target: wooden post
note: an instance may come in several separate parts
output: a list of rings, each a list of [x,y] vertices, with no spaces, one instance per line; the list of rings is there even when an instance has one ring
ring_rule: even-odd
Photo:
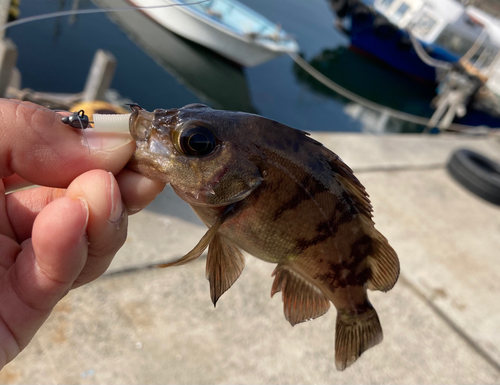
[[[4,97],[6,91],[11,79],[11,75],[16,63],[18,54],[17,48],[13,41],[9,39],[2,39],[0,42],[0,97]]]
[[[69,20],[69,24],[72,25],[76,22],[77,18],[77,14],[75,13],[71,15],[70,14]],[[76,11],[77,9],[78,11],[79,7],[80,0],[73,0],[72,6],[72,10]]]
[[[375,132],[380,133],[386,131],[386,127],[389,120],[390,116],[387,110],[388,109],[383,109],[378,119],[377,120],[375,127]]]
[[[111,83],[116,66],[116,59],[110,52],[99,49],[97,50],[92,63],[87,79],[83,93],[82,99],[83,101],[104,100],[104,96]]]
[[[13,88],[19,90],[21,89],[22,81],[22,75],[20,71],[17,67],[14,67],[11,72],[11,75],[10,80],[8,86]]]
[[[0,0],[0,25],[4,25],[8,20],[9,12],[11,1],[12,0]],[[3,39],[5,35],[5,29],[1,29],[3,30],[0,30],[0,39]]]

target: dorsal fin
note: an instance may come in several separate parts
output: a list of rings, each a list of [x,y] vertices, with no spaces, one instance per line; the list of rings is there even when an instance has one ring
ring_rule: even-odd
[[[317,154],[317,159],[323,161],[331,171],[331,175],[343,188],[347,195],[342,197],[345,199],[347,198],[351,200],[350,205],[355,207],[360,213],[368,218],[372,218],[372,206],[367,193],[364,187],[354,174],[351,168],[336,154],[324,146],[324,145],[309,137],[307,133],[301,132],[303,134],[302,138],[308,143],[312,153]]]
[[[354,175],[351,169],[335,154],[326,149],[322,152],[328,159],[329,164],[337,181],[344,187],[348,194],[344,199],[353,201],[347,203],[351,204],[359,211],[365,231],[371,236],[373,249],[368,258],[371,270],[371,277],[368,281],[368,289],[373,290],[388,291],[394,286],[399,276],[400,267],[398,258],[396,253],[382,234],[375,229],[372,217],[372,206],[364,187]]]
[[[211,298],[214,306],[222,294],[230,288],[240,275],[244,268],[245,264],[245,258],[238,248],[230,244],[221,236],[216,234],[213,238],[209,246],[206,267],[206,277],[210,283],[210,288]]]
[[[371,277],[368,281],[368,288],[371,290],[378,290],[386,292],[394,286],[399,276],[400,268],[399,261],[396,252],[389,244],[386,238],[375,229],[372,230],[377,233],[373,237],[373,251],[368,257],[368,261],[371,271]]]
[[[339,182],[348,194],[354,205],[359,211],[360,213],[368,218],[372,218],[373,214],[372,213],[373,209],[368,195],[364,187],[361,183],[355,176],[352,170],[334,153],[330,153],[328,158],[330,166],[335,175],[334,174],[335,179]]]
[[[284,305],[284,312],[286,319],[290,322],[292,326],[298,323],[319,317],[327,312],[331,303],[322,292],[290,269],[285,265],[278,265],[271,276],[275,276],[271,292],[271,298],[276,293],[282,291],[282,298]]]

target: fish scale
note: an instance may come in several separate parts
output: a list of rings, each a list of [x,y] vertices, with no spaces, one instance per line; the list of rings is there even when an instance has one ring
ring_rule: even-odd
[[[399,275],[399,262],[396,254],[387,241],[375,228],[372,218],[372,207],[365,189],[349,168],[339,157],[303,132],[259,116],[245,113],[214,110],[204,105],[196,104],[177,109],[157,110],[152,114],[136,106],[131,106],[130,131],[138,146],[129,167],[150,178],[170,183],[176,193],[188,203],[209,229],[197,245],[183,257],[161,267],[178,266],[196,259],[208,248],[206,272],[214,305],[223,293],[231,287],[243,270],[245,261],[240,249],[267,262],[275,263],[271,296],[281,291],[285,318],[293,325],[326,314],[332,302],[337,310],[335,346],[335,365],[338,370],[343,370],[357,360],[362,353],[382,341],[382,329],[376,311],[368,300],[367,289],[387,291],[393,287]]]

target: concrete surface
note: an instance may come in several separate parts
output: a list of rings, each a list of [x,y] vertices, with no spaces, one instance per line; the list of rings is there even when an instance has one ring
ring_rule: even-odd
[[[150,268],[156,263],[178,258],[191,249],[205,232],[200,220],[167,188],[147,210],[131,218],[128,242],[117,256],[106,275],[93,283],[72,292],[62,301],[26,350],[0,372],[0,384],[105,384],[176,384],[216,384],[437,383],[500,383],[500,209],[469,193],[448,176],[444,166],[452,151],[461,147],[472,148],[500,161],[500,143],[494,139],[407,135],[389,136],[321,133],[312,135],[340,155],[355,171],[371,196],[377,226],[397,251],[401,261],[402,275],[396,287],[388,293],[371,292],[370,297],[380,316],[384,332],[384,342],[365,353],[357,363],[343,373],[336,372],[334,362],[335,311],[331,310],[324,316],[292,328],[284,318],[280,296],[269,299],[273,266],[247,255],[247,266],[237,282],[219,301],[216,310],[210,302],[208,283],[204,277],[204,257],[186,266],[168,269]]]

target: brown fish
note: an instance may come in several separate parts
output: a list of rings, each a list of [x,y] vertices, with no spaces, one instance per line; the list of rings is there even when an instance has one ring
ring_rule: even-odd
[[[179,109],[146,111],[135,105],[130,120],[130,131],[138,146],[130,165],[135,170],[153,179],[169,182],[176,193],[188,203],[209,229],[193,250],[177,261],[162,266],[175,266],[187,263],[199,257],[208,246],[206,276],[210,283],[211,298],[215,306],[218,299],[236,280],[242,272],[245,262],[241,249],[266,262],[277,263],[271,295],[281,291],[285,317],[292,325],[318,317],[327,312],[332,301],[337,310],[335,356],[337,370],[343,370],[350,365],[366,350],[382,341],[382,329],[376,312],[368,300],[367,289],[386,291],[393,287],[399,275],[399,262],[396,254],[382,234],[375,229],[372,219],[372,207],[365,189],[345,163],[335,154],[303,132],[259,116],[236,112],[219,111],[200,104],[192,104]]]

